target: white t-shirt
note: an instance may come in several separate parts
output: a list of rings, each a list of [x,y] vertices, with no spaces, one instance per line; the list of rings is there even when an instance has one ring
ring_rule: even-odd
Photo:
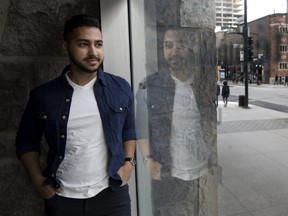
[[[104,189],[108,187],[108,151],[104,136],[103,127],[93,89],[96,78],[92,80],[84,86],[80,86],[72,82],[66,74],[66,76],[68,81],[74,90],[72,98],[68,123],[67,128],[67,137],[65,153],[65,157],[58,169],[57,176],[63,185],[63,192],[58,195],[73,198],[86,198],[93,197]]]
[[[202,175],[207,172],[206,166],[207,164],[207,160],[206,156],[207,152],[201,129],[200,120],[200,116],[193,91],[191,85],[191,81],[182,82],[174,77],[175,85],[175,93],[171,129],[171,133],[170,148],[172,159],[172,163],[171,176],[179,178],[183,180],[193,180],[198,178]]]

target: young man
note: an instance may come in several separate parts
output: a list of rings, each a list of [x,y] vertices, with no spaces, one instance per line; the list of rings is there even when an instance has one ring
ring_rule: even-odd
[[[228,84],[228,81],[224,80],[226,81],[223,81],[222,91],[221,94],[223,99],[224,107],[227,107],[228,103],[228,98],[230,95],[230,88]]]
[[[29,100],[24,113],[17,133],[16,142],[17,155],[31,179],[33,185],[38,192],[45,200],[45,211],[47,216],[96,216],[100,215],[115,216],[131,216],[131,209],[127,183],[135,165],[134,155],[135,149],[135,130],[133,94],[129,85],[124,79],[102,71],[100,67],[104,58],[103,41],[98,20],[90,16],[84,15],[76,15],[66,22],[64,30],[64,41],[63,46],[69,57],[70,63],[63,71],[61,76],[31,91]],[[43,133],[49,147],[46,167],[43,172],[39,162],[40,144]]]
[[[154,216],[179,215],[198,215],[199,211],[199,202],[198,179],[208,172],[208,158],[207,145],[204,140],[202,124],[201,122],[202,116],[201,111],[205,112],[205,107],[202,102],[203,98],[199,89],[201,77],[199,55],[199,46],[197,30],[186,28],[171,28],[165,31],[163,45],[163,51],[166,67],[159,71],[147,77],[144,82],[139,85],[139,89],[137,93],[137,110],[136,115],[138,143],[142,153],[145,165],[149,171],[152,179],[151,184],[152,208]]]

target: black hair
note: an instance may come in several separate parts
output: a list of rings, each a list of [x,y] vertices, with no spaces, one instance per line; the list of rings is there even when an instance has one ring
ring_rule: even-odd
[[[64,40],[67,40],[67,36],[73,29],[84,26],[92,27],[96,27],[96,28],[100,29],[100,23],[98,19],[94,17],[89,15],[79,14],[74,16],[67,21],[66,22],[64,28]]]

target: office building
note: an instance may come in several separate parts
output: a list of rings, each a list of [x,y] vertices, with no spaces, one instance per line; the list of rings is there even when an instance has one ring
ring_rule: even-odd
[[[215,0],[216,12],[216,24],[217,28],[222,29],[228,29],[235,28],[237,25],[238,21],[243,15],[243,1],[241,0]]]

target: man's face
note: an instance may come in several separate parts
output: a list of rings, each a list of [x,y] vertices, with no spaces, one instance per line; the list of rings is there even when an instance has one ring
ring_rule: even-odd
[[[95,27],[89,27],[83,26],[85,27],[80,27],[76,28],[71,32],[69,33],[67,41],[64,42],[64,47],[68,54],[71,64],[71,68],[82,72],[89,73],[95,73],[103,61],[104,57],[104,53],[102,35],[99,29]]]
[[[185,34],[180,30],[169,30],[165,33],[164,40],[164,56],[167,63],[170,69],[175,70],[181,70],[186,66],[187,68],[188,59],[190,52],[187,42],[188,38],[185,38]]]

